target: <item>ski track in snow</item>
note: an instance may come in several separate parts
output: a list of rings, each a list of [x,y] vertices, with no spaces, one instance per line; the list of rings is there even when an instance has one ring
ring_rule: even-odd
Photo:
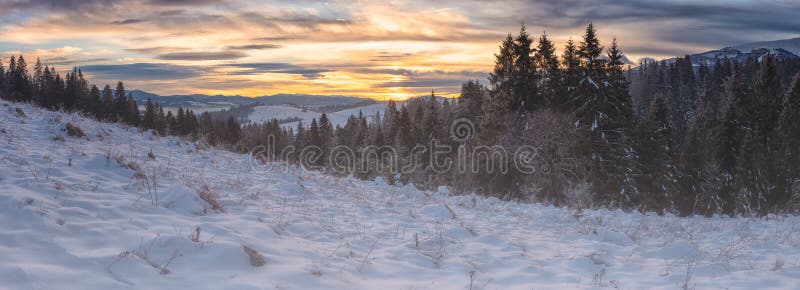
[[[680,289],[690,272],[688,286],[700,289],[792,289],[800,285],[800,224],[795,216],[772,216],[768,218],[682,218],[603,210],[576,211],[535,204],[522,204],[471,195],[449,196],[445,187],[436,192],[420,191],[411,186],[391,186],[379,179],[370,182],[289,168],[252,168],[246,155],[211,149],[199,149],[196,144],[172,137],[157,137],[115,124],[101,123],[72,114],[45,111],[27,105],[0,101],[0,284],[1,289],[566,289]],[[130,169],[119,165],[109,154],[121,160],[138,163],[145,173],[157,177],[158,207],[151,203],[145,183]],[[196,194],[204,184],[216,193],[224,211],[215,211]],[[264,267],[252,267],[241,245],[248,245],[266,258]],[[68,121],[78,125],[88,134],[84,139],[69,137],[62,129]],[[14,107],[20,107],[27,116],[16,116]],[[199,240],[189,238],[199,226]],[[174,255],[164,274],[160,268]],[[155,161],[147,156],[152,149]]]

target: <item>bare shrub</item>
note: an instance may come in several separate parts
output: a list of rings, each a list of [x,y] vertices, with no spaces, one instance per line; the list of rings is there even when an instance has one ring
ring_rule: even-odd
[[[18,107],[15,107],[15,114],[16,116],[21,118],[26,116],[26,115],[22,109]]]
[[[565,197],[567,206],[574,211],[574,215],[576,218],[582,216],[582,210],[587,208],[591,208],[592,202],[591,186],[589,182],[581,180],[570,185],[564,192]]]
[[[226,212],[222,206],[217,199],[217,194],[206,185],[203,185],[200,189],[196,190],[199,197],[211,206],[213,210],[220,212]]]
[[[196,243],[199,242],[200,242],[200,235],[201,231],[199,225],[197,228],[196,226],[194,233],[190,234],[190,240]]]
[[[73,124],[71,122],[66,124],[66,130],[68,135],[73,137],[80,138],[84,137],[86,135],[82,129],[77,125]]]
[[[160,264],[154,260],[152,256],[150,256],[150,252],[158,236],[149,242],[147,246],[143,246],[141,239],[137,249],[133,253],[134,256],[139,258],[155,269],[159,270],[159,274],[164,275],[171,273],[168,267],[180,254],[180,249],[175,249],[172,254],[163,265]],[[128,255],[126,250],[125,255],[126,256]]]
[[[152,160],[156,160],[156,157],[152,150],[151,149],[148,153],[148,158],[150,158]]]
[[[695,289],[694,285],[692,282],[692,278],[697,262],[694,257],[687,260],[687,266],[684,279],[682,282],[681,287],[684,290]]]
[[[254,249],[248,246],[242,244],[242,248],[249,258],[249,261],[252,266],[256,267],[260,267],[266,264],[266,260],[264,256]]]
[[[159,179],[155,169],[148,171],[141,167],[139,163],[135,161],[130,161],[126,163],[124,157],[117,155],[113,158],[121,167],[130,169],[134,172],[131,178],[132,180],[136,180],[146,189],[153,206],[158,206],[159,197],[158,190]]]
[[[533,150],[527,160],[516,160],[518,167],[526,169],[530,173],[525,175],[523,182],[528,191],[533,193],[531,199],[557,204],[562,204],[565,200],[564,192],[583,178],[584,174],[579,164],[583,164],[578,149],[581,143],[581,136],[573,124],[574,117],[569,114],[546,110],[532,115],[525,123],[526,129],[519,138],[521,142],[510,146],[515,150],[524,150],[526,145],[529,150]]]
[[[62,136],[58,135],[55,136],[51,139],[54,141],[65,141],[65,140]]]
[[[313,264],[308,267],[305,270],[311,274],[316,277],[321,277],[323,274],[323,272],[321,268],[317,264]]]
[[[133,178],[143,180],[147,178],[147,175],[138,162],[134,161],[129,161],[131,162],[124,163],[124,167],[131,169],[134,173]]]

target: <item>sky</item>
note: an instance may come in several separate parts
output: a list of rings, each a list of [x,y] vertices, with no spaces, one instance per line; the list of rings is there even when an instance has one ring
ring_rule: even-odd
[[[163,95],[192,93],[256,96],[286,93],[358,96],[379,99],[400,99],[434,92],[447,96],[456,96],[462,83],[468,80],[485,80],[493,65],[495,53],[500,42],[508,33],[517,34],[523,21],[534,38],[545,32],[556,44],[559,53],[568,39],[579,40],[588,22],[594,23],[604,45],[616,37],[623,51],[633,63],[644,57],[665,58],[750,42],[800,37],[800,0],[746,1],[742,0],[712,1],[579,0],[507,1],[452,0],[346,1],[149,0],[0,0],[0,56],[6,65],[10,55],[24,54],[30,64],[37,58],[63,72],[78,66],[93,83],[101,85],[122,80],[128,89],[139,89]]]

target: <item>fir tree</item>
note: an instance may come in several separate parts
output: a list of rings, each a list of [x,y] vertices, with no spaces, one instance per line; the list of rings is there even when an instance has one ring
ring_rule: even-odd
[[[515,71],[515,50],[516,45],[510,33],[501,45],[499,53],[495,55],[495,66],[493,72],[490,73],[489,80],[491,85],[490,102],[493,102],[500,106],[506,107],[503,110],[511,110],[512,108],[519,107],[519,103],[520,99],[516,97],[514,91],[515,85],[514,80],[516,76]]]
[[[773,197],[772,200],[775,204],[781,204],[785,205],[791,201],[791,205],[797,206],[800,201],[798,198],[800,195],[800,73],[795,76],[791,87],[786,97],[778,122],[779,123],[776,136],[779,140],[779,153],[777,158],[781,161],[781,172],[779,182],[779,186],[784,189],[781,195]]]
[[[585,30],[585,33],[583,39],[578,49],[577,53],[583,61],[584,74],[587,76],[596,78],[602,74],[602,71],[605,67],[604,62],[599,58],[604,48],[601,46],[595,30],[593,24],[589,23]]]
[[[561,105],[560,101],[556,99],[561,85],[560,81],[561,75],[559,67],[559,62],[555,50],[554,44],[550,41],[544,32],[540,37],[536,51],[535,62],[535,66],[538,70],[538,84],[544,103],[549,106],[559,106]]]
[[[676,191],[678,176],[675,164],[677,151],[675,149],[675,132],[669,121],[667,107],[663,98],[659,95],[653,101],[647,120],[643,125],[644,129],[643,135],[644,139],[640,154],[641,165],[644,171],[641,175],[640,188],[642,192],[642,203],[646,209],[657,211],[675,209],[675,199],[673,195]]]
[[[556,109],[572,111],[573,107],[568,105],[573,97],[573,94],[577,87],[580,81],[581,70],[580,67],[580,56],[578,55],[578,51],[571,37],[566,44],[561,63],[564,69],[561,82],[562,86],[557,92],[558,93],[551,105]]]
[[[511,110],[516,111],[523,108],[532,111],[543,105],[536,91],[536,72],[533,58],[532,41],[523,24],[521,28],[518,36],[514,39],[512,56],[513,66],[511,78],[512,91]]]
[[[107,83],[103,89],[101,97],[102,115],[102,119],[114,121],[116,118],[114,112],[114,100],[113,91]]]
[[[717,106],[710,75],[704,73],[703,86],[703,92],[698,99],[696,116],[692,121],[681,155],[681,167],[683,172],[680,184],[680,195],[677,202],[681,214],[710,214],[719,210],[716,205],[719,199],[717,195],[719,192],[717,187],[718,183],[714,159],[709,157],[714,155],[712,134],[717,122]]]
[[[125,112],[127,111],[127,99],[125,91],[124,84],[120,81],[118,83],[114,92],[114,107],[112,111],[113,116],[111,121],[124,121],[126,116]]]
[[[145,110],[142,122],[142,127],[145,129],[153,129],[154,127],[155,119],[156,113],[157,115],[155,104],[148,98],[145,103]]]
[[[715,155],[721,171],[720,194],[718,203],[723,213],[733,214],[735,210],[734,179],[737,159],[741,159],[739,150],[740,150],[747,131],[752,130],[751,124],[752,120],[749,89],[746,83],[745,78],[738,65],[733,65],[732,75],[725,80],[724,87],[724,94],[726,98],[726,103],[715,133]]]

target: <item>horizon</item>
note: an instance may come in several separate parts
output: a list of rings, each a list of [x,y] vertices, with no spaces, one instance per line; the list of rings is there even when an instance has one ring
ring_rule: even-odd
[[[0,29],[5,37],[0,42],[0,55],[6,63],[11,55],[24,54],[31,64],[38,58],[62,72],[78,66],[92,82],[100,86],[123,81],[127,88],[162,95],[186,95],[195,94],[255,97],[281,94],[337,95],[387,100],[427,95],[432,91],[444,97],[456,97],[461,84],[468,80],[485,81],[492,66],[497,48],[507,33],[517,34],[523,21],[535,42],[545,30],[559,55],[569,37],[578,42],[586,23],[596,24],[602,45],[608,45],[614,37],[630,61],[636,63],[643,58],[663,59],[753,42],[795,38],[800,21],[790,13],[800,7],[797,3],[766,1],[718,1],[702,4],[680,1],[645,2],[634,0],[600,3],[578,1],[548,3],[517,1],[493,3],[450,1],[404,1],[389,3],[304,1],[300,3],[280,1],[261,2],[226,0],[194,0],[182,1],[136,0],[38,1],[0,3]]]

